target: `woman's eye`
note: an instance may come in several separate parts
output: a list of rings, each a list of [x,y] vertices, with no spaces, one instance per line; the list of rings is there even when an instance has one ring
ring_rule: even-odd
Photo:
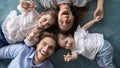
[[[60,24],[63,24],[63,22],[60,22]]]

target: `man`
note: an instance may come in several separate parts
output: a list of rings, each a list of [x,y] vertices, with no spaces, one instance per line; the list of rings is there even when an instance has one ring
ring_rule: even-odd
[[[56,39],[54,35],[53,34],[45,33],[41,36],[40,37],[40,41],[36,46],[36,48],[31,47],[27,47],[25,44],[21,43],[7,46],[0,48],[0,59],[6,59],[8,58],[13,60],[11,62],[8,66],[8,68],[54,68],[52,64],[49,60],[48,58],[52,56],[55,51],[56,47]]]

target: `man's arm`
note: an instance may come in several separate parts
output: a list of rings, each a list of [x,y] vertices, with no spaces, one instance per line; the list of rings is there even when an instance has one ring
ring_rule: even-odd
[[[8,59],[6,58],[12,59],[16,57],[24,48],[24,45],[22,44],[16,44],[12,45],[8,45],[1,48],[0,49],[0,59]]]

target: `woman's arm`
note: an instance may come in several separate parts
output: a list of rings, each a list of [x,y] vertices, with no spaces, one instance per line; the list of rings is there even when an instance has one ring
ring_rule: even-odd
[[[95,11],[94,12],[94,18],[97,18],[95,17],[100,16],[100,20],[103,18],[104,14],[104,0],[97,0],[97,7]]]

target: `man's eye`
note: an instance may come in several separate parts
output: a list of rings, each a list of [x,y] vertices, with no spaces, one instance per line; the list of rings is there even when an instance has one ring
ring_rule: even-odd
[[[54,47],[49,47],[49,49],[54,50]]]
[[[44,46],[46,46],[46,42],[43,42]]]
[[[48,22],[47,24],[48,28],[50,25]]]

